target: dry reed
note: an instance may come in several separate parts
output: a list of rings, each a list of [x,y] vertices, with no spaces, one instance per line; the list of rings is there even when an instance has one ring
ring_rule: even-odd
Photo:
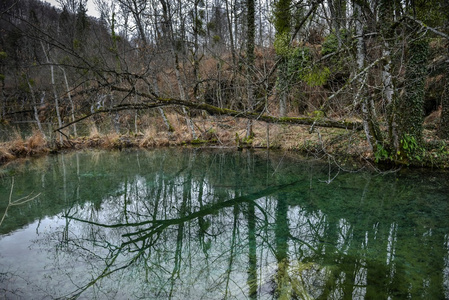
[[[155,147],[156,145],[154,138],[155,134],[155,128],[153,127],[149,127],[143,130],[143,136],[140,141],[139,146],[144,148],[148,148]]]
[[[98,129],[96,125],[94,124],[92,124],[90,128],[89,136],[87,136],[91,139],[95,139],[100,138],[100,134]]]
[[[26,145],[28,149],[28,152],[33,151],[45,151],[45,153],[48,149],[47,146],[47,142],[44,136],[40,131],[36,130],[34,130],[32,135],[27,139]]]
[[[11,160],[15,158],[15,156],[9,152],[9,151],[6,146],[2,145],[0,147],[0,163],[3,163]]]

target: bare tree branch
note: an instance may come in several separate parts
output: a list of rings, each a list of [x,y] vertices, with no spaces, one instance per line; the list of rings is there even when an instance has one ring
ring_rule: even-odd
[[[145,110],[165,106],[183,106],[195,109],[203,110],[213,115],[217,115],[230,116],[240,118],[251,119],[271,123],[285,124],[312,125],[318,127],[323,127],[338,128],[356,130],[361,130],[362,124],[356,121],[336,120],[323,118],[305,117],[278,117],[265,115],[255,112],[245,112],[219,107],[204,103],[199,103],[173,98],[168,98],[156,97],[150,94],[136,91],[134,89],[124,88],[116,86],[112,86],[111,89],[116,91],[135,94],[147,100],[147,101],[140,103],[125,103],[116,105],[109,108],[99,109],[91,113],[81,117],[76,120],[66,124],[54,131],[59,131],[65,128],[90,117],[97,114],[116,112],[126,110]]]
[[[421,26],[423,28],[427,30],[429,30],[434,33],[448,40],[449,40],[449,35],[444,33],[440,31],[435,28],[431,27],[427,25],[423,22],[409,15],[406,15],[405,17],[415,22]]]

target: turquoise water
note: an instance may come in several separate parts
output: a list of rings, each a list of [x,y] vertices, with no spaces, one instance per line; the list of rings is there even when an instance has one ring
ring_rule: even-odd
[[[159,149],[152,151],[105,152],[100,151],[67,153],[11,164],[0,169],[0,298],[21,299],[271,299],[449,299],[449,176],[446,172],[407,170],[383,174],[361,170],[348,172],[322,161],[298,157],[292,154],[244,151]]]

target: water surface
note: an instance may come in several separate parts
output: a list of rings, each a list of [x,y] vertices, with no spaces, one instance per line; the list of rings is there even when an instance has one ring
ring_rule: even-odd
[[[0,250],[0,293],[7,299],[51,299],[58,298],[101,299],[449,299],[449,189],[447,172],[407,170],[386,174],[365,171],[347,172],[325,162],[288,155],[283,153],[161,149],[152,151],[106,152],[97,151],[63,154],[11,164],[0,169]]]

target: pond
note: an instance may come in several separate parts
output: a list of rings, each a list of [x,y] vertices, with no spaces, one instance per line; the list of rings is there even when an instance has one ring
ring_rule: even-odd
[[[446,172],[409,170],[381,174],[364,170],[347,171],[322,161],[284,153],[267,152],[188,149],[160,149],[149,151],[136,150],[120,152],[86,151],[61,154],[11,164],[0,169],[0,293],[7,299],[283,299],[449,299],[449,176]]]

